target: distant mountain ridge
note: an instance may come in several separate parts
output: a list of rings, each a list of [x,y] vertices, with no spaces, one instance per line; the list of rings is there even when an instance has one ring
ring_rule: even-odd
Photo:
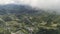
[[[43,12],[43,10],[36,10],[30,6],[26,5],[22,5],[12,4],[8,4],[6,5],[0,5],[0,14],[5,14],[9,13],[14,14],[38,14],[39,12]]]

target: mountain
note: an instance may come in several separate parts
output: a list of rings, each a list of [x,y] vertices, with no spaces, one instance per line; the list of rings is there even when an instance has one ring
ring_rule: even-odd
[[[0,5],[0,34],[15,34],[13,33],[17,34],[21,34],[19,33],[24,34],[30,34],[32,30],[32,34],[47,34],[45,33],[50,34],[55,34],[59,33],[60,34],[60,15],[58,15],[55,13],[51,13],[46,11],[42,9],[34,8],[28,5],[20,5],[12,4],[9,4],[5,5]],[[49,10],[48,9],[48,11],[49,11]]]
[[[9,14],[7,13],[14,14],[38,14],[45,11],[42,10],[35,10],[37,9],[30,7],[32,6],[26,5],[22,5],[12,4],[8,4],[6,5],[0,5],[0,14]]]

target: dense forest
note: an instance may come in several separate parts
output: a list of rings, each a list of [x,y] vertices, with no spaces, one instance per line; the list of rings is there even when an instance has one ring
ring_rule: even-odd
[[[13,4],[10,4],[6,5],[0,5],[0,34],[60,34],[60,15],[58,14],[54,11],[51,13],[49,11],[45,11],[41,9],[32,8],[31,6],[25,5],[17,5]]]

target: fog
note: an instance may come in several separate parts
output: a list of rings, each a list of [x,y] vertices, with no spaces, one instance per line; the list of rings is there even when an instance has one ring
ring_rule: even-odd
[[[33,7],[37,7],[43,9],[47,9],[59,11],[60,9],[60,0],[0,0],[0,4],[25,4],[29,5]]]

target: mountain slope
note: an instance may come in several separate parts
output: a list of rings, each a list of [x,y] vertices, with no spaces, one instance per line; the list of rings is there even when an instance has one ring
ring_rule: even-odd
[[[32,6],[24,5],[19,5],[13,4],[10,4],[6,5],[0,5],[0,14],[9,14],[7,13],[16,14],[37,14],[41,12],[43,12],[43,10],[37,10],[31,7]]]

